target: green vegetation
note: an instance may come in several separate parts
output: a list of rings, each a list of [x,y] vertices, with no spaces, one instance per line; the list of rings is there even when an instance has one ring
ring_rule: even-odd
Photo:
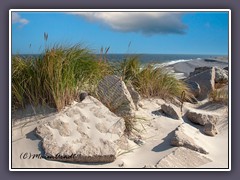
[[[84,90],[89,92],[93,92],[99,80],[103,78],[106,75],[111,73],[111,67],[105,62],[101,61],[97,61],[95,56],[88,50],[78,45],[66,48],[61,46],[56,46],[50,49],[46,49],[44,53],[39,58],[24,58],[17,56],[13,56],[12,63],[12,106],[13,110],[24,107],[30,103],[34,105],[41,104],[47,104],[54,107],[59,111],[64,107],[72,102],[78,96],[79,90]]]
[[[190,101],[192,97],[192,96],[188,89],[186,84],[182,81],[177,79],[163,68],[155,68],[150,64],[142,68],[140,67],[140,63],[138,57],[130,57],[124,61],[121,65],[121,74],[125,82],[129,82],[130,81],[134,87],[140,94],[143,97],[149,98],[150,97],[159,97],[165,99],[171,99],[175,97],[179,98],[180,99],[182,92],[185,91],[186,95],[184,99]]]
[[[126,117],[124,117],[125,125],[126,129],[125,127],[125,133],[127,136],[141,134],[143,130],[144,131],[146,130],[143,124],[144,121],[148,121],[144,118],[142,117],[132,116],[134,117],[128,116]],[[137,129],[137,125],[139,125],[142,127],[138,127]]]
[[[95,90],[99,82],[105,75],[114,74],[121,76],[126,83],[130,82],[142,97],[159,97],[165,99],[170,99],[174,97],[180,98],[183,91],[187,92],[186,94],[186,98],[190,97],[187,87],[182,80],[178,80],[162,68],[155,68],[150,65],[141,68],[139,58],[136,56],[129,57],[121,63],[119,67],[114,67],[104,58],[97,59],[97,57],[87,49],[83,48],[79,45],[69,47],[55,46],[52,48],[47,48],[42,55],[36,58],[33,57],[25,58],[18,56],[13,56],[12,61],[12,109],[24,108],[28,104],[32,104],[33,106],[42,105],[48,105],[55,108],[59,111],[67,105],[68,105],[78,98],[79,92],[82,90],[95,95]],[[107,52],[109,48],[105,51]]]
[[[136,81],[138,76],[140,72],[140,62],[138,56],[131,56],[127,58],[123,60],[123,61],[120,65],[120,73],[122,77],[125,82],[134,82]]]
[[[219,103],[227,105],[228,103],[228,93],[227,86],[226,88],[216,89],[212,91],[209,95],[209,99],[212,103],[213,102]]]

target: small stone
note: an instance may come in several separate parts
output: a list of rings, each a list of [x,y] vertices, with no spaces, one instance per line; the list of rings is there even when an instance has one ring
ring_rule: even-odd
[[[125,163],[122,161],[117,165],[120,167],[124,167]]]
[[[210,123],[209,123],[205,125],[203,130],[205,134],[210,136],[214,136],[218,134],[218,131],[215,125]]]
[[[88,95],[89,94],[85,92],[81,92],[83,93],[80,93],[79,98],[80,102],[84,100]]]
[[[153,165],[152,165],[144,165],[143,168],[145,168],[152,169],[157,167]]]
[[[134,142],[135,143],[140,146],[142,146],[144,143],[144,141],[140,139],[135,139]]]
[[[173,105],[168,105],[165,104],[161,105],[161,110],[168,116],[174,119],[179,120],[181,118],[181,114],[180,109],[176,107]]]

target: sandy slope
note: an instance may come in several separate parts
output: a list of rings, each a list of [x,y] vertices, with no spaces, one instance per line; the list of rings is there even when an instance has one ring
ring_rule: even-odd
[[[200,60],[193,60],[191,61],[181,62],[171,65],[176,73],[184,73],[185,77],[186,77],[191,73],[189,72],[193,72],[196,67],[202,67],[207,66],[212,67],[216,66],[222,68],[229,66],[228,65],[228,61],[226,60],[214,60],[210,61]]]
[[[214,112],[212,104],[210,107],[207,102],[197,106],[191,104],[185,103],[184,108],[184,112],[191,108],[199,108],[205,111],[213,112],[218,114],[222,117],[219,123],[220,133],[216,137],[211,137],[204,135],[200,132],[202,127],[193,124],[186,119],[178,120],[174,120],[157,113],[160,108],[160,105],[165,102],[160,99],[148,99],[146,100],[142,100],[143,107],[136,112],[136,116],[139,117],[137,127],[141,132],[140,134],[144,143],[140,146],[129,140],[129,150],[126,152],[119,152],[119,156],[114,162],[106,164],[77,164],[58,162],[41,159],[36,155],[41,153],[41,144],[39,139],[35,135],[33,131],[38,124],[42,123],[43,119],[35,120],[31,122],[32,118],[15,124],[12,128],[12,168],[111,168],[117,168],[121,167],[126,168],[141,168],[145,166],[150,167],[155,166],[159,160],[173,152],[177,148],[170,145],[170,141],[173,135],[173,131],[182,123],[187,123],[196,128],[196,132],[200,129],[198,138],[205,142],[204,146],[210,152],[206,157],[213,161],[199,167],[207,167],[228,168],[228,124],[227,111],[226,107],[216,106]],[[196,159],[194,157],[188,161]]]

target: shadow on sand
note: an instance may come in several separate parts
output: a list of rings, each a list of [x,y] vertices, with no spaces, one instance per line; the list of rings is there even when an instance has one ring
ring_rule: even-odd
[[[42,143],[41,138],[38,137],[35,132],[35,129],[26,134],[26,139],[30,139],[30,140],[34,141],[38,140],[39,141],[38,146],[38,150],[39,150],[42,157],[44,157],[45,152],[44,151],[42,147]]]
[[[42,106],[34,107],[30,105],[29,105],[24,108],[26,109],[21,109],[11,113],[13,122],[15,120],[30,118],[36,116],[42,115],[43,116],[48,116],[52,114],[57,112],[55,108],[53,108],[46,106]]]
[[[217,103],[208,102],[204,104],[199,106],[198,108],[197,106],[197,109],[206,110],[212,111],[225,107],[225,105]]]
[[[175,130],[174,130],[170,132],[167,136],[162,139],[163,141],[163,142],[153,148],[152,151],[157,152],[159,152],[167,150],[171,148],[173,148],[173,146],[171,146],[171,140],[174,136],[174,134]]]

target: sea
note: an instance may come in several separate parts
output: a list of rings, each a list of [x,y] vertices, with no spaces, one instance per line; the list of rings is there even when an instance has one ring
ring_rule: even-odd
[[[150,64],[148,63],[154,64],[171,65],[180,62],[188,61],[193,60],[210,59],[214,59],[218,57],[226,57],[227,59],[227,56],[221,55],[215,55],[187,54],[108,54],[100,55],[102,54],[97,54],[95,55],[99,58],[103,58],[110,62],[120,62],[129,57],[133,56],[137,56],[142,64]],[[26,57],[37,57],[41,55],[39,54],[22,54],[19,56]]]

